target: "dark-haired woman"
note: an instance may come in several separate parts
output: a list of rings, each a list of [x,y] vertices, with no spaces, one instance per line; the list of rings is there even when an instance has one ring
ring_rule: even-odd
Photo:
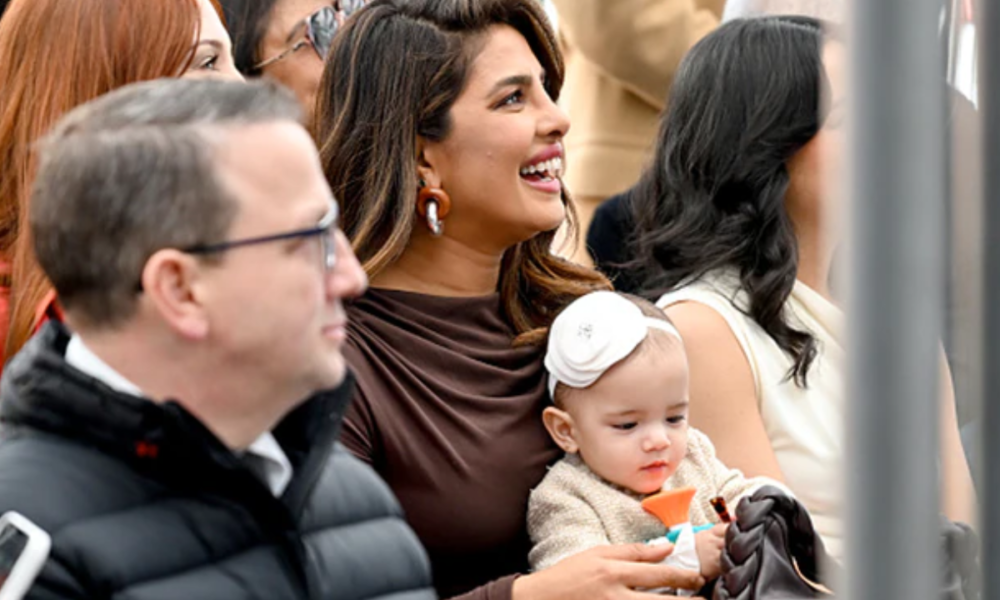
[[[233,41],[233,51],[236,68],[246,77],[268,76],[281,83],[293,91],[308,112],[312,112],[323,69],[323,63],[334,35],[348,17],[367,0],[220,0]]]
[[[842,134],[845,48],[833,38],[825,40],[819,21],[797,17],[770,17],[730,22],[698,43],[685,59],[673,87],[654,162],[631,197],[638,226],[637,254],[644,263],[644,280],[683,334],[691,368],[691,422],[711,437],[722,461],[751,475],[784,480],[811,512],[817,529],[834,555],[840,555],[843,517],[844,369],[842,312],[831,299],[828,284],[837,228],[824,201],[827,175],[835,171]],[[943,490],[945,511],[953,518],[969,520],[973,507],[971,483],[959,440],[950,388],[944,399]]]
[[[317,106],[315,132],[328,178],[344,206],[343,225],[371,279],[372,289],[349,308],[347,356],[356,374],[358,395],[346,419],[343,442],[384,477],[401,501],[409,521],[429,552],[439,594],[473,599],[636,598],[633,588],[696,587],[695,575],[657,564],[666,554],[639,545],[595,549],[541,572],[525,575],[530,544],[525,526],[528,494],[561,452],[548,438],[539,416],[548,402],[540,345],[517,344],[548,325],[555,313],[578,296],[609,285],[599,274],[558,259],[549,250],[555,232],[566,217],[566,198],[561,185],[562,139],[570,124],[556,103],[564,70],[555,39],[537,0],[376,0],[358,12],[333,41]]]

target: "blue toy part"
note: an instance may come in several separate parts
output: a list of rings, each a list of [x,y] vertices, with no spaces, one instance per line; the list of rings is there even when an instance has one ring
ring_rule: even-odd
[[[683,528],[684,527],[677,527],[669,531],[665,536],[670,543],[675,544]],[[702,531],[708,530],[714,527],[716,524],[708,524],[700,526],[693,527],[693,532],[696,534]]]

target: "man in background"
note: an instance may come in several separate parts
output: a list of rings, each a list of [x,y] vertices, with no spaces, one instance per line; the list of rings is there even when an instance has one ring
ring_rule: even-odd
[[[6,367],[0,387],[0,512],[17,510],[52,535],[52,550],[28,598],[331,599],[434,598],[427,557],[384,482],[335,442],[353,389],[341,349],[347,332],[343,301],[362,294],[368,282],[337,223],[338,211],[295,99],[272,84],[162,79],[123,88],[69,112],[44,143],[31,204],[31,231],[38,260],[58,294],[69,325],[50,321]]]

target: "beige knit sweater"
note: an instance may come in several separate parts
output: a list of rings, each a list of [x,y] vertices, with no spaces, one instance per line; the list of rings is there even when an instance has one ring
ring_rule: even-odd
[[[534,545],[528,557],[533,570],[544,569],[567,557],[596,546],[647,541],[665,535],[666,529],[660,521],[640,508],[641,496],[609,483],[592,472],[575,453],[567,456],[551,467],[545,478],[532,492],[529,499],[527,527]],[[790,494],[782,484],[766,478],[745,478],[739,470],[726,468],[716,457],[714,448],[707,436],[690,427],[686,457],[676,471],[664,484],[663,491],[692,486],[697,489],[690,510],[690,523],[695,526],[719,522],[709,502],[710,498],[722,495],[733,513],[739,499],[764,485],[775,485]]]

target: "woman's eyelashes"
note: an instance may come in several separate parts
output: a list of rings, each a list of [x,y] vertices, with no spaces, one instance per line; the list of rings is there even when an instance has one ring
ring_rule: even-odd
[[[524,94],[523,90],[519,89],[504,97],[497,105],[497,109],[508,106],[516,106],[524,103]]]
[[[519,106],[528,103],[528,97],[532,94],[536,94],[536,86],[546,98],[552,99],[548,87],[548,78],[543,72],[536,81],[526,76],[521,76],[513,78],[518,80],[519,87],[514,91],[503,98],[494,108],[498,109],[510,106]],[[540,99],[534,98],[535,102]]]
[[[200,70],[217,71],[217,64],[220,58],[218,54],[213,53],[199,58],[196,64],[198,69]]]

